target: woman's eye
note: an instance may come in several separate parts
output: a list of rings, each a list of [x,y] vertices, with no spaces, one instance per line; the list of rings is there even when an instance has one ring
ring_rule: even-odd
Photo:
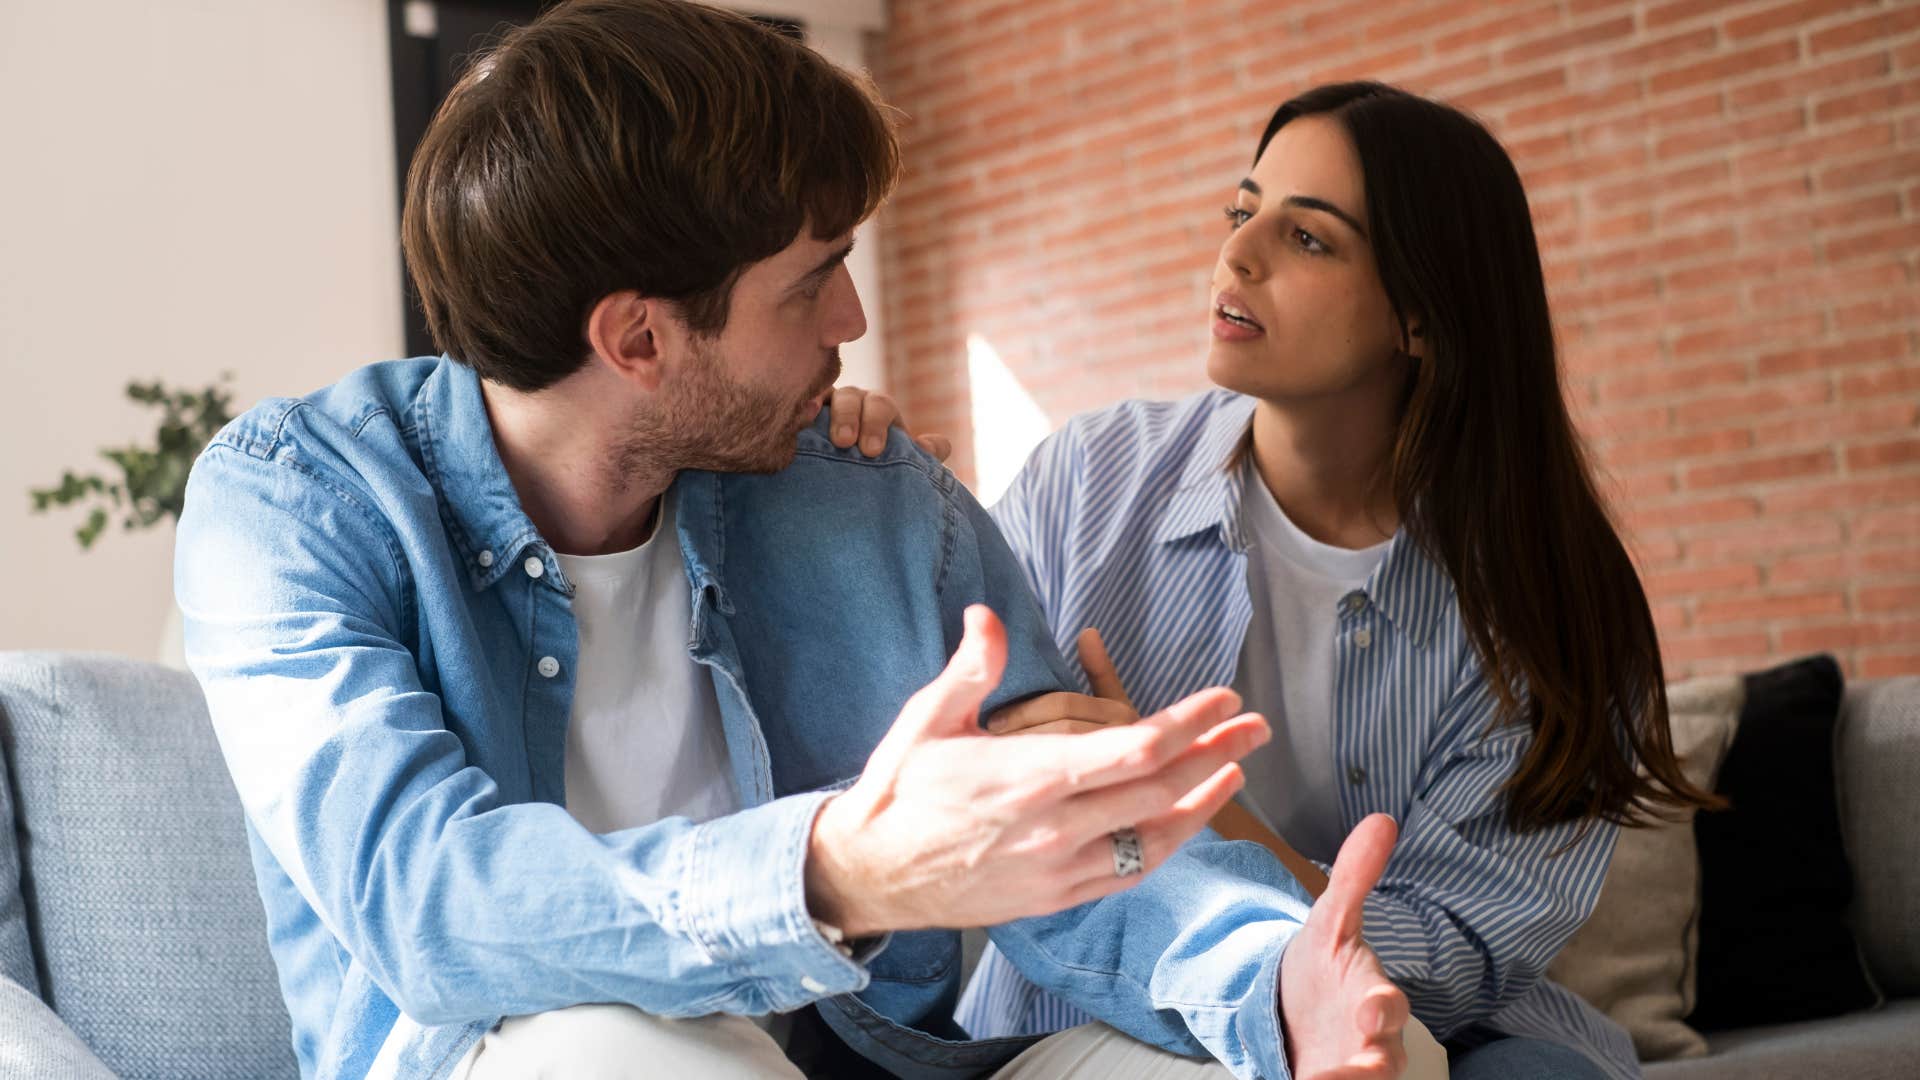
[[[1294,240],[1302,249],[1315,254],[1326,253],[1329,249],[1317,237],[1303,229],[1296,227],[1293,231]]]
[[[1222,211],[1228,221],[1230,230],[1236,230],[1252,216],[1251,212],[1235,206],[1225,206]]]

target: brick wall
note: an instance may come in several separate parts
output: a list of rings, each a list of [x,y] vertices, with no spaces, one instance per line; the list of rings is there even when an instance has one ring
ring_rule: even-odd
[[[903,111],[907,177],[885,216],[890,381],[918,428],[956,435],[955,469],[972,476],[966,338],[986,339],[1051,422],[1129,395],[1178,395],[1204,386],[1206,280],[1224,229],[1218,209],[1242,174],[1270,110],[1292,92],[1326,80],[1374,76],[1469,107],[1514,153],[1534,206],[1574,408],[1606,474],[1653,599],[1673,675],[1740,669],[1813,650],[1834,650],[1856,677],[1920,672],[1920,3],[1764,2],[1246,2],[1231,0],[894,0],[874,66],[885,95]]]

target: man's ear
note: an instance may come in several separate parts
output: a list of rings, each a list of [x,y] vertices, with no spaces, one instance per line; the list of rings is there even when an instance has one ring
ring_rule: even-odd
[[[596,303],[586,319],[586,338],[596,363],[604,364],[614,374],[647,390],[657,389],[663,375],[660,344],[656,339],[656,330],[662,326],[664,307],[632,290],[610,293]]]

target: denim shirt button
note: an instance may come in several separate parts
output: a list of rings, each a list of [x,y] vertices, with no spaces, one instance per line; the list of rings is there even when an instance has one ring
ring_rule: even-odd
[[[481,568],[488,568],[492,566],[495,560],[495,556],[491,550],[481,550],[475,559]]]
[[[819,994],[825,993],[827,989],[825,985],[810,976],[802,976],[800,982],[803,989],[810,993]]]
[[[544,656],[537,662],[536,668],[540,675],[546,678],[552,678],[558,673],[560,665],[556,658],[552,656]]]
[[[538,579],[544,575],[544,564],[538,556],[530,556],[523,564],[524,569],[529,578]]]

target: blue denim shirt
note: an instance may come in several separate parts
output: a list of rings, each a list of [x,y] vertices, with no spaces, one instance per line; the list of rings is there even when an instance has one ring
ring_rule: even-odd
[[[691,587],[687,649],[714,679],[741,811],[697,826],[683,818],[594,835],[565,812],[562,765],[578,639],[565,572],[526,516],[497,454],[477,377],[465,366],[429,358],[373,365],[307,398],[267,400],[228,426],[196,464],[178,534],[176,578],[188,649],[240,797],[303,1076],[363,1076],[402,1012],[421,1027],[401,1053],[401,1077],[442,1077],[498,1019],[591,1002],[622,1002],[662,1016],[785,1011],[812,1004],[856,1051],[903,1076],[975,1076],[1006,1062],[1032,1039],[969,1040],[951,1019],[960,974],[956,931],[898,933],[855,963],[815,930],[804,903],[803,868],[811,821],[829,792],[852,781],[908,696],[940,671],[959,639],[964,606],[989,602],[1009,626],[1009,669],[987,708],[1073,684],[1010,551],[968,492],[898,436],[876,460],[832,448],[821,424],[802,434],[795,464],[774,477],[683,473],[676,482],[679,539]],[[1278,959],[1306,913],[1307,898],[1262,850],[1203,835],[1137,888],[1060,914],[991,928],[995,943],[1028,978],[1131,1034],[1180,1053],[1216,1055],[1242,1076],[1285,1076],[1275,1003]]]

